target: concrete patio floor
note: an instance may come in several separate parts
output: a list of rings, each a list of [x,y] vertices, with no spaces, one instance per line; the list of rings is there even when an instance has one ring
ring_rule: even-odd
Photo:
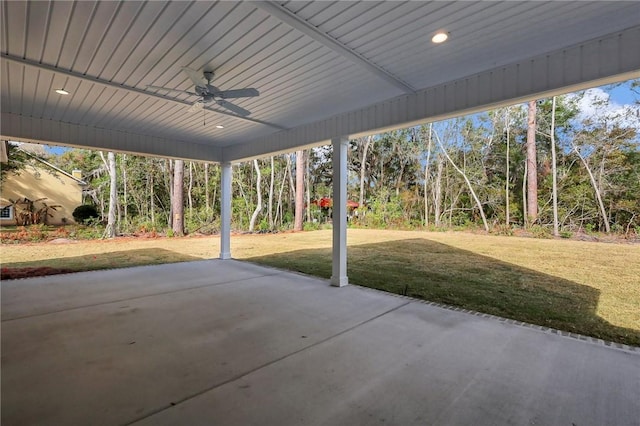
[[[374,425],[640,425],[640,350],[610,347],[591,339],[583,340],[508,322],[497,318],[461,312],[357,287],[332,288],[327,281],[237,261],[205,261],[65,275],[2,282],[2,425],[9,425]]]

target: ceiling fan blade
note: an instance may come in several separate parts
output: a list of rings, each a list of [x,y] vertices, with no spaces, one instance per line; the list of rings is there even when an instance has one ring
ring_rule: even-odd
[[[189,77],[196,87],[206,87],[203,76],[201,74],[194,70],[187,67],[181,67],[182,71],[184,71]]]
[[[218,105],[231,111],[241,116],[247,116],[251,114],[250,111],[247,110],[241,107],[227,101],[221,100],[217,100],[219,101],[216,101]]]
[[[235,89],[215,92],[216,95],[227,99],[231,98],[252,97],[259,96],[259,91],[254,88],[246,88],[242,89]]]
[[[182,93],[182,94],[195,95],[197,96],[197,94],[192,92],[174,89],[150,85],[146,85],[147,89],[160,90],[171,92]]]
[[[204,103],[200,100],[198,100],[191,105],[188,110],[190,112],[196,112],[202,110],[204,107]]]

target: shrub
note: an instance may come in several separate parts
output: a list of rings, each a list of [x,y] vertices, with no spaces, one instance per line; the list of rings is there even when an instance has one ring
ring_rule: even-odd
[[[65,238],[69,236],[69,232],[65,227],[53,228],[43,224],[37,224],[35,225],[23,226],[4,232],[0,232],[0,243],[12,243],[41,242],[57,238]]]
[[[320,223],[318,222],[305,222],[303,225],[303,230],[306,231],[312,231],[319,230],[320,228]]]
[[[542,225],[534,224],[529,228],[529,232],[536,238],[551,238],[552,234],[550,230]]]
[[[70,232],[64,227],[60,227],[58,228],[57,228],[53,231],[52,236],[55,238],[67,238],[70,234]]]
[[[103,237],[105,228],[102,224],[98,223],[92,223],[93,219],[88,219],[87,222],[89,224],[82,225],[78,225],[70,228],[68,237],[80,240],[86,240],[99,239]]]
[[[560,237],[563,238],[567,239],[572,237],[573,235],[574,234],[570,231],[562,230],[564,231],[560,231]]]
[[[24,236],[24,240],[32,242],[39,242],[47,240],[47,234],[46,230],[45,225],[41,224],[35,224],[37,225],[32,225],[23,228],[26,234]]]
[[[258,231],[261,232],[266,232],[270,230],[270,228],[268,220],[265,218],[263,218],[258,225]]]
[[[72,214],[77,223],[83,223],[90,219],[95,219],[99,217],[98,213],[95,207],[91,205],[80,205],[74,209]]]
[[[493,227],[492,231],[498,235],[510,236],[514,235],[513,229],[510,225],[504,224],[497,224]]]

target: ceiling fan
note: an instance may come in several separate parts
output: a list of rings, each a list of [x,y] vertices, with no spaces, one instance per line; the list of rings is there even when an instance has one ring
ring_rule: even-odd
[[[150,85],[146,88],[172,92],[176,92],[198,97],[190,109],[192,111],[202,109],[204,105],[209,103],[214,102],[221,107],[241,116],[249,116],[251,112],[226,100],[229,99],[247,97],[254,97],[259,95],[259,91],[254,88],[249,88],[226,90],[221,90],[210,84],[214,76],[214,71],[204,71],[202,76],[196,71],[187,67],[181,67],[182,71],[186,73],[194,84],[195,87],[193,92]]]

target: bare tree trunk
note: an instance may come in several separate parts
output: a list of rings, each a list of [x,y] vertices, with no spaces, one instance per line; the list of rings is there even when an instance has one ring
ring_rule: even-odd
[[[309,163],[310,155],[310,150],[305,153],[305,183],[306,203],[307,209],[306,207],[306,212],[307,222],[312,222],[311,211],[311,198],[310,194],[311,192],[310,173]]]
[[[101,213],[100,215],[103,221],[105,215],[104,212],[104,195],[102,191],[100,191],[100,207]]]
[[[441,156],[438,159],[437,169],[436,174],[436,178],[433,191],[434,193],[434,218],[436,227],[441,227],[441,208],[442,186],[442,176],[444,168],[444,160]]]
[[[528,116],[527,139],[527,164],[528,174],[527,179],[528,219],[531,224],[536,223],[538,212],[538,203],[537,198],[538,194],[537,181],[537,169],[536,146],[536,142],[535,138],[536,134],[536,112],[537,108],[536,101],[535,100],[528,102]]]
[[[274,185],[275,175],[275,171],[274,158],[272,155],[270,158],[271,171],[270,169],[270,182],[268,202],[268,217],[270,230],[274,230],[273,207]]]
[[[293,162],[291,158],[289,153],[287,156],[287,167],[289,182],[289,201],[288,205],[290,209],[293,204],[295,207],[295,198],[296,194],[295,193],[296,185],[293,178],[293,172],[292,170],[293,166]]]
[[[210,211],[209,182],[209,163],[204,163],[204,169],[205,191],[205,210],[207,215],[208,215]]]
[[[262,208],[261,180],[261,174],[259,166],[257,160],[253,160],[254,167],[256,172],[256,183],[257,203],[256,207],[251,217],[249,225],[249,231],[253,232],[255,227],[255,223],[256,219]]]
[[[603,153],[602,159],[601,159],[599,171],[597,180],[597,184],[598,188],[602,188],[602,184],[605,168],[605,161],[607,156]],[[607,218],[605,220],[607,224],[607,226],[610,221],[610,214],[607,214]],[[610,211],[612,210],[612,206],[610,203]]]
[[[586,160],[579,151],[577,147],[573,145],[574,150],[579,157],[585,168],[590,178],[591,183],[595,193],[600,212],[602,217],[606,232],[609,233],[610,229],[609,219],[605,209],[601,194],[601,191],[591,170]]]
[[[150,198],[150,211],[151,221],[155,226],[155,199],[154,182],[154,178],[153,171],[152,169],[150,175],[149,173],[150,181],[150,186],[149,190]]]
[[[250,209],[249,202],[249,198],[246,194],[243,187],[243,179],[240,177],[235,176],[237,177],[234,177],[235,181],[237,184],[238,190],[240,191],[241,199],[244,200],[245,206],[245,213],[246,211],[248,218],[249,216]],[[242,218],[241,221],[243,222]]]
[[[296,178],[295,201],[295,210],[294,231],[302,231],[303,229],[304,194],[304,157],[303,159],[304,152],[300,150],[301,151],[296,151]]]
[[[558,210],[557,187],[557,167],[555,133],[555,123],[556,101],[555,95],[552,99],[551,126],[550,133],[552,160],[552,187],[553,209],[553,233],[555,237],[559,236]]]
[[[211,206],[210,206],[212,214],[215,210],[215,204],[217,197],[217,185],[215,185],[213,189],[213,192],[211,200],[212,200]]]
[[[528,163],[526,159],[525,160],[523,178],[522,192],[523,208],[523,226],[525,229],[528,227],[527,202],[527,183],[528,167]]]
[[[107,226],[105,230],[105,236],[109,238],[114,238],[116,235],[116,219],[117,197],[117,186],[116,163],[115,154],[112,152],[108,152],[108,171],[110,178],[110,193],[108,213],[108,219]],[[104,162],[104,156],[102,152],[100,154]]]
[[[123,210],[125,223],[128,223],[128,202],[127,183],[128,185],[127,179],[126,156],[126,154],[123,154],[121,163],[123,180]]]
[[[187,197],[188,197],[189,217],[191,221],[193,217],[193,200],[192,196],[193,182],[193,162],[189,161],[189,179]]]
[[[505,212],[506,214],[505,223],[508,228],[510,225],[510,196],[509,192],[510,174],[510,125],[509,116],[510,112],[509,108],[505,108],[505,119],[506,141],[506,171],[505,194]]]
[[[484,210],[481,203],[472,187],[470,182],[466,175],[453,161],[448,154],[443,145],[437,133],[438,132],[434,132],[436,139],[439,144],[441,149],[450,163],[462,176],[465,181],[470,192],[475,201],[478,208],[479,209],[484,226],[486,232],[489,232],[489,229]]]
[[[425,227],[429,227],[429,218],[428,195],[428,182],[430,175],[429,176],[430,160],[431,153],[432,135],[432,123],[429,123],[429,130],[427,152],[427,156],[425,165],[424,178],[424,214],[425,222],[424,220]]]
[[[283,171],[282,179],[278,195],[277,205],[276,210],[276,215],[273,223],[277,223],[279,216],[280,218],[280,226],[283,226],[282,219],[282,197],[285,185],[287,178],[287,170],[289,163],[287,160],[287,167]],[[288,155],[286,155],[286,159],[289,159]]]
[[[396,197],[398,197],[400,193],[400,187],[402,183],[402,180],[405,167],[406,163],[402,162],[396,183],[395,188]]]
[[[359,209],[361,209],[364,204],[364,183],[365,179],[366,163],[368,150],[373,139],[372,136],[367,136],[365,139],[365,143],[361,160],[360,173],[360,180],[359,203]]]
[[[173,215],[174,185],[174,171],[173,160],[167,158],[167,173],[169,177],[169,184],[170,206],[168,218],[168,228],[173,228]]]
[[[184,193],[183,189],[184,173],[184,160],[174,160],[174,167],[173,191],[172,206],[172,211],[173,215],[172,228],[174,235],[180,236],[184,235]]]
[[[213,185],[213,194],[211,194],[211,197],[208,197],[209,201],[209,206],[212,216],[215,211],[215,206],[217,198],[217,192],[218,186],[217,188],[218,181],[217,183],[217,178],[214,178]],[[208,177],[207,180],[210,185],[210,177]],[[210,167],[207,167],[207,171],[208,173],[209,168]],[[218,174],[216,171],[215,175],[217,176]],[[216,170],[220,170],[218,169],[213,169]],[[206,175],[209,176],[209,173]]]

